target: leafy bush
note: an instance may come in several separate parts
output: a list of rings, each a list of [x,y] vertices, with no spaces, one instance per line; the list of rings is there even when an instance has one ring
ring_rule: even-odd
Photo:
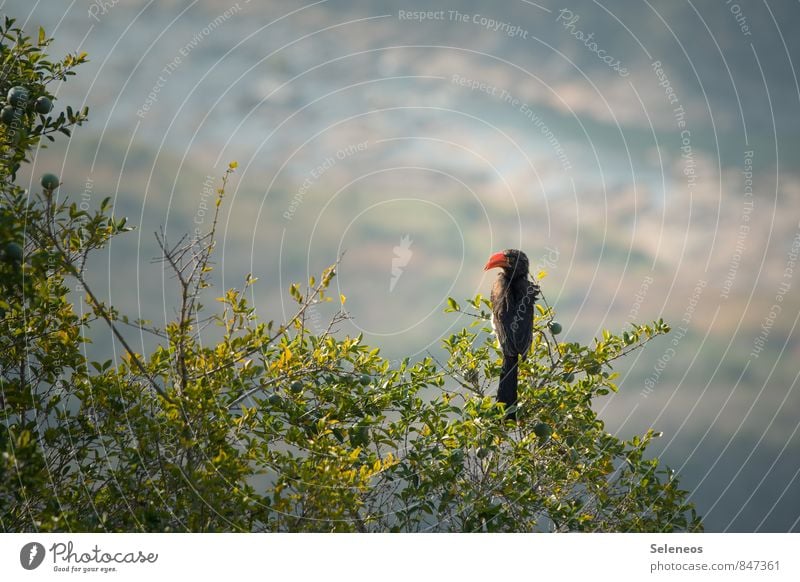
[[[45,60],[43,32],[36,47],[7,19],[2,31],[3,94],[17,85],[29,91],[25,105],[14,105],[16,126],[5,125],[0,136],[2,191],[0,195],[0,419],[0,530],[13,531],[663,531],[700,529],[700,522],[673,474],[644,453],[655,435],[653,431],[624,442],[606,432],[591,407],[593,399],[616,389],[610,363],[670,329],[661,321],[614,335],[607,332],[590,347],[558,340],[551,307],[538,310],[531,356],[521,364],[518,422],[509,422],[493,397],[501,356],[487,329],[488,301],[477,295],[462,307],[452,298],[447,311],[473,315],[472,325],[445,339],[446,363],[431,358],[392,365],[358,337],[340,337],[334,330],[346,317],[346,298],[328,296],[336,265],[304,284],[290,287],[297,311],[285,323],[260,322],[244,294],[256,280],[247,276],[243,290],[227,289],[214,309],[203,308],[198,299],[209,288],[217,220],[200,240],[159,238],[165,267],[176,276],[179,307],[175,320],[162,327],[131,321],[100,301],[83,276],[87,256],[127,229],[124,219],[115,218],[106,199],[95,213],[84,212],[57,193],[57,178],[45,177],[42,189],[30,194],[13,183],[17,167],[42,140],[86,120],[69,109],[54,118],[35,111],[50,82],[65,78],[85,56],[71,56],[56,64]],[[87,330],[96,325],[108,325],[125,354],[119,363],[86,361]],[[305,324],[311,308],[330,300],[341,306],[324,333],[311,333]],[[149,355],[135,353],[125,339],[123,323],[155,336],[159,346]],[[68,282],[83,287],[88,310],[80,316],[68,298]],[[235,162],[222,179],[216,206],[218,212]],[[208,344],[209,326],[217,327],[220,340]]]

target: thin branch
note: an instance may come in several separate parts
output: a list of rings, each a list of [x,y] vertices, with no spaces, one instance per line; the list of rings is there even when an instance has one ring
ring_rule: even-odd
[[[131,361],[157,393],[166,400],[171,401],[165,390],[156,383],[122,334],[114,324],[112,318],[92,290],[81,271],[77,269],[70,255],[62,246],[56,234],[51,228],[55,223],[48,220],[46,224],[48,228],[40,227],[35,221],[31,223],[32,228],[37,230],[46,237],[63,259],[66,270],[76,278],[86,293],[93,308],[102,318],[110,328],[114,336],[120,343],[127,353]],[[49,196],[45,196],[45,202],[48,211],[52,212],[52,200]]]
[[[314,287],[311,295],[304,298],[302,303],[295,314],[287,323],[280,325],[277,332],[260,344],[243,352],[238,356],[227,362],[194,378],[195,379],[208,376],[235,365],[244,359],[262,350],[270,345],[294,326],[308,308],[315,303],[320,294],[323,293],[330,281],[323,280]],[[330,268],[331,278],[335,276],[336,270],[341,260],[341,256],[337,260]]]

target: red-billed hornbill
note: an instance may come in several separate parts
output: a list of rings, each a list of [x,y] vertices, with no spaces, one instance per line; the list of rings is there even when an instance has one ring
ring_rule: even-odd
[[[502,268],[491,290],[492,313],[492,326],[503,354],[503,363],[497,396],[497,400],[505,404],[508,418],[515,419],[517,397],[518,375],[518,357],[525,356],[531,345],[535,301],[539,293],[539,287],[528,279],[529,263],[527,256],[521,250],[508,249],[492,255],[483,269]]]

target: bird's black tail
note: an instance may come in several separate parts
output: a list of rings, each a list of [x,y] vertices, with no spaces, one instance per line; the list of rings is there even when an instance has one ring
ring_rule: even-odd
[[[516,419],[516,410],[518,379],[518,357],[514,356],[504,355],[502,368],[497,397],[498,401],[504,403],[507,410],[513,406],[515,407],[506,414],[507,418],[514,420]]]

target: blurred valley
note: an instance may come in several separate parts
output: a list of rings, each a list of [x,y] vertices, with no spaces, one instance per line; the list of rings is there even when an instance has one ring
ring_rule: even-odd
[[[439,354],[441,339],[471,320],[443,312],[448,295],[460,300],[489,290],[495,273],[482,270],[492,251],[521,247],[547,274],[542,287],[564,328],[563,339],[586,341],[608,330],[664,317],[674,332],[619,363],[621,390],[596,404],[608,426],[625,436],[651,427],[665,432],[659,453],[680,473],[710,531],[800,531],[799,340],[800,268],[789,265],[800,249],[800,91],[793,63],[800,62],[800,47],[791,33],[800,21],[797,3],[743,4],[737,14],[724,2],[587,2],[476,2],[323,1],[311,4],[214,0],[104,3],[7,0],[2,9],[35,32],[40,24],[56,39],[51,54],[86,50],[91,60],[59,92],[56,107],[89,105],[91,121],[68,139],[40,151],[23,178],[34,187],[45,170],[62,175],[61,194],[96,205],[108,194],[137,230],[119,238],[91,267],[97,289],[129,315],[162,323],[173,314],[176,286],[163,271],[153,233],[163,227],[172,240],[209,226],[214,190],[229,161],[240,163],[224,202],[216,275],[220,288],[241,287],[247,272],[259,278],[252,297],[263,319],[285,320],[292,310],[287,286],[317,273],[345,253],[335,286],[346,298],[353,321],[339,333],[362,334],[390,360]],[[602,61],[591,42],[625,66],[624,76]],[[97,336],[94,349],[113,357],[111,337]],[[442,19],[404,16],[419,10],[442,12]]]

